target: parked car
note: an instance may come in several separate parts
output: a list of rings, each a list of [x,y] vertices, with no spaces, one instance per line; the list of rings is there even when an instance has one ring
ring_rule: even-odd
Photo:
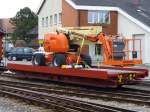
[[[13,50],[14,47],[7,49],[4,50],[4,55],[7,59],[9,53]]]
[[[10,54],[9,52],[7,57],[9,61],[10,59],[10,61],[13,60],[13,61],[18,60],[24,60],[22,59],[31,60],[32,58],[32,57],[34,50],[32,48],[26,47],[16,47],[18,48],[13,48],[10,52]]]

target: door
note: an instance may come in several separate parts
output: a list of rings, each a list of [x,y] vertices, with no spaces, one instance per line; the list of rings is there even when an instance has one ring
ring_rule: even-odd
[[[32,48],[24,48],[24,59],[26,59],[31,60],[33,53],[33,52]]]
[[[133,35],[133,39],[137,39],[137,40],[135,40],[135,43],[134,44],[136,45],[134,46],[136,51],[137,50],[140,49],[141,46],[141,57],[143,62],[144,62],[145,59],[145,34],[135,34]],[[140,53],[137,54],[138,55],[138,59],[140,58]],[[140,44],[141,43],[141,45]],[[138,39],[139,39],[139,40]]]
[[[24,52],[23,48],[17,48],[16,53],[17,58],[19,59],[23,59],[24,57]]]
[[[99,62],[99,64],[103,62],[103,52],[102,45],[100,44],[90,44],[89,47],[89,55],[90,55],[92,59],[92,63],[95,65],[97,65]]]

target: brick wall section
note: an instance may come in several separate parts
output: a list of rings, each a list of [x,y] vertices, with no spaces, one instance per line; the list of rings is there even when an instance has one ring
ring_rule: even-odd
[[[89,26],[87,25],[91,26],[88,24],[88,13],[87,12],[89,11],[84,10],[80,10],[79,13],[79,25],[82,26]]]
[[[110,19],[111,17],[110,22],[110,24],[108,25],[103,25],[103,29],[102,27],[103,31],[104,32],[105,32],[111,35],[116,35],[118,31],[117,29],[118,29],[117,25],[118,27],[118,13],[116,11],[112,11],[110,14]]]
[[[78,11],[73,8],[64,0],[62,0],[62,26],[65,27],[78,27],[79,25],[79,21],[78,23],[79,20],[78,15]]]
[[[79,11],[74,9],[75,8],[73,8],[64,0],[62,0],[62,27],[79,27],[80,25]],[[90,46],[86,45],[84,46],[83,46],[82,50],[82,54],[89,54],[89,47]],[[82,17],[85,18],[85,17],[86,16]]]
[[[105,32],[111,35],[113,35],[117,34],[117,30],[118,22],[117,23],[118,19],[118,13],[115,11],[111,11],[110,16],[110,24],[106,25],[105,23],[105,25],[97,24],[99,25],[95,24],[88,24],[88,11],[82,10],[80,10],[79,13],[79,25],[82,26],[102,26],[103,33],[104,32]]]

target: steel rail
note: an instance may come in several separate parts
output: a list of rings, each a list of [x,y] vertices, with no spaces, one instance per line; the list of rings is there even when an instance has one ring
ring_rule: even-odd
[[[1,85],[0,90],[0,92],[11,95],[23,98],[30,100],[31,100],[42,103],[51,104],[58,106],[64,107],[68,109],[68,108],[76,111],[87,112],[97,112],[101,111],[108,112],[134,112],[136,111],[132,111],[124,109],[116,108],[108,106],[104,106],[99,104],[90,103],[78,100],[68,98],[63,96],[63,97],[61,96],[49,94],[41,92],[29,90],[20,88],[14,87],[3,85]]]
[[[133,91],[132,90],[132,94],[130,91],[130,94],[125,91],[125,94],[123,90],[121,94],[121,90],[119,94],[117,90],[115,91],[109,91],[109,93],[106,89],[106,91],[99,91],[101,90],[93,92],[86,90],[86,92],[84,88],[84,90],[75,88],[74,89],[70,88],[65,89],[60,87],[61,88],[57,87],[53,87],[47,86],[47,87],[43,85],[30,83],[17,82],[7,81],[2,81],[1,79],[0,84],[1,85],[7,85],[15,87],[19,87],[21,88],[28,89],[36,91],[43,92],[47,93],[52,94],[52,93],[62,95],[66,95],[66,94],[70,96],[76,96],[81,97],[81,96],[85,98],[85,97],[97,99],[110,100],[114,100],[120,102],[129,102],[137,104],[146,105],[150,105],[149,99],[150,101],[150,95],[142,93],[139,93],[139,89],[137,93]]]

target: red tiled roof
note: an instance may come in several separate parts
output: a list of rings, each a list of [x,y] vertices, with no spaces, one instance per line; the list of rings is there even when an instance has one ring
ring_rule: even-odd
[[[10,18],[3,18],[5,19],[0,19],[0,27],[7,33],[13,33],[14,29],[12,28],[14,27],[10,22]]]

